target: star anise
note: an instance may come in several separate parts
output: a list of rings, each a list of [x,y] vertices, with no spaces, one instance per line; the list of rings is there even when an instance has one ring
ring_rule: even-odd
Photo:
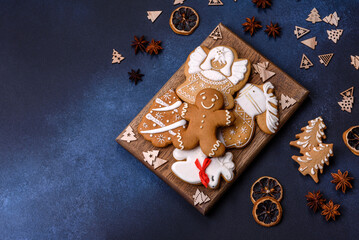
[[[151,56],[153,53],[157,55],[159,52],[159,51],[163,49],[160,45],[161,43],[161,41],[155,41],[153,38],[152,40],[149,44],[146,49],[146,52],[150,54]]]
[[[338,210],[340,206],[339,204],[334,204],[332,200],[331,199],[328,203],[323,205],[322,207],[323,211],[322,210],[321,215],[325,216],[325,217],[328,222],[331,218],[332,219],[335,221],[335,217],[336,215],[340,215],[340,212]]]
[[[271,6],[271,0],[252,0],[253,3],[257,5],[258,8],[263,7],[261,8],[265,8]]]
[[[255,17],[254,16],[251,18],[246,18],[246,22],[242,24],[245,28],[244,30],[247,32],[248,31],[249,31],[251,36],[258,30],[256,29],[259,29],[263,27],[260,25],[260,21],[255,21]]]
[[[354,179],[353,177],[349,177],[348,175],[348,171],[346,171],[343,173],[339,170],[338,169],[338,173],[331,173],[331,174],[333,178],[334,179],[330,182],[336,184],[336,190],[340,189],[341,187],[342,192],[345,193],[347,187],[350,188],[352,188],[350,181]]]
[[[145,75],[141,74],[140,73],[140,69],[139,69],[136,71],[132,69],[130,70],[132,71],[127,73],[130,75],[129,78],[131,81],[135,82],[135,84],[136,86],[138,82],[141,81],[142,81],[142,77]]]
[[[143,52],[146,50],[146,46],[148,43],[149,42],[145,40],[144,36],[142,36],[139,38],[136,36],[134,36],[134,42],[133,40],[131,46],[135,48],[135,54],[137,54],[139,50]]]
[[[315,213],[318,209],[318,208],[322,207],[323,204],[325,204],[326,199],[322,198],[323,196],[320,192],[320,191],[315,192],[315,191],[311,192],[307,192],[309,193],[305,196],[307,199],[307,204]]]
[[[266,25],[266,30],[264,31],[268,33],[268,36],[271,36],[275,38],[280,35],[281,28],[279,27],[278,23],[277,23],[273,25],[272,21],[270,25]]]

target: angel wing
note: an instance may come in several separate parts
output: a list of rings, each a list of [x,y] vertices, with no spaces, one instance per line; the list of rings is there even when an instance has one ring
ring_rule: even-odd
[[[203,61],[207,56],[206,52],[203,50],[201,46],[198,46],[190,55],[190,59],[188,63],[188,68],[189,66],[188,72],[189,74],[193,74],[202,71],[202,70],[200,67],[200,66]]]
[[[247,71],[247,68],[248,60],[241,60],[233,63],[231,71],[232,71],[232,75],[229,77],[228,78],[234,85],[238,84],[238,82],[244,79],[244,75]]]

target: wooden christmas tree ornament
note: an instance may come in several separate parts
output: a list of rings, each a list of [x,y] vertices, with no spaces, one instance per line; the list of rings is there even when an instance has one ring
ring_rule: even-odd
[[[185,0],[174,0],[173,6],[174,5],[183,4]]]
[[[152,23],[157,19],[162,12],[163,11],[147,11],[147,18],[152,21]]]
[[[222,39],[222,35],[221,30],[219,24],[211,33],[209,36],[210,37],[214,39],[214,40],[221,39]]]
[[[338,103],[341,108],[342,111],[346,111],[350,113],[353,106],[354,100],[353,91],[354,93],[354,87],[352,87],[340,93],[341,96],[343,96],[343,100],[339,102]]]
[[[305,54],[303,54],[300,66],[300,68],[305,68],[306,70],[313,66],[313,64]]]
[[[328,65],[332,58],[334,54],[332,53],[329,54],[319,55],[320,63],[324,64],[325,66],[329,66]]]
[[[296,100],[295,99],[290,97],[283,94],[281,94],[280,105],[281,103],[282,110],[285,110],[283,109],[288,108],[292,106],[296,103]]]
[[[351,65],[353,65],[357,71],[358,69],[359,71],[359,56],[355,56],[351,55]]]
[[[262,63],[253,64],[254,70],[255,68],[255,73],[258,73],[263,82],[267,81],[270,78],[275,75],[275,72],[273,72],[265,69],[268,67],[269,63],[270,62],[260,62]]]
[[[153,165],[154,169],[156,169],[161,166],[168,162],[169,161],[160,158],[156,158],[154,162],[153,161]]]
[[[333,41],[334,43],[338,43],[337,42],[342,34],[343,32],[343,30],[341,29],[335,29],[331,30],[327,30],[328,38],[328,39]]]
[[[112,60],[112,64],[117,63],[121,63],[121,61],[125,59],[123,56],[114,49],[113,48]]]
[[[346,97],[353,97],[354,89],[354,87],[352,87],[340,93],[341,96]]]
[[[210,201],[210,198],[198,189],[197,189],[195,194],[193,195],[194,203],[195,207],[197,205],[202,205],[200,204],[206,203]]]
[[[223,5],[222,1],[220,0],[209,0],[209,1],[208,5],[211,6],[219,6]]]
[[[132,127],[128,126],[125,130],[125,132],[124,132],[122,137],[121,138],[122,141],[125,141],[129,143],[132,141],[134,141],[138,139],[136,138],[134,133]]]
[[[337,27],[338,26],[338,22],[340,19],[337,14],[337,12],[333,12],[335,13],[329,15],[324,18],[323,17],[323,21],[331,25],[333,25]]]
[[[146,162],[152,166],[154,161],[155,161],[157,156],[158,156],[159,152],[159,150],[150,150],[152,151],[143,152],[144,160]]]
[[[321,22],[322,20],[321,21],[320,16],[316,8],[313,8],[310,14],[309,14],[307,19],[305,20],[310,22],[314,23],[313,24],[317,22]]]
[[[316,37],[314,37],[301,41],[301,43],[313,49],[315,49],[315,48],[317,44]]]
[[[298,39],[310,32],[310,30],[308,29],[296,26],[295,27],[294,34],[296,35],[297,39]]]

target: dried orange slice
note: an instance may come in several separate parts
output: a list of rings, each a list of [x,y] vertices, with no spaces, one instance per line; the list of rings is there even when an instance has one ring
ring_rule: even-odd
[[[184,6],[181,6],[173,11],[171,15],[169,23],[171,28],[175,33],[183,35],[188,35],[192,33],[197,27],[199,23],[199,16],[196,11],[192,8]]]
[[[254,203],[252,214],[256,222],[261,225],[266,227],[270,227],[275,225],[279,223],[281,219],[282,215],[282,208],[279,202],[273,198],[271,197],[263,197]]]
[[[354,154],[359,156],[359,126],[354,126],[350,128],[343,133],[343,138],[344,142],[346,145]]]
[[[258,199],[269,196],[277,200],[277,201],[281,201],[281,200],[283,196],[283,189],[281,185],[278,180],[272,177],[266,176],[264,176],[260,178],[252,185],[250,195],[252,202],[255,203]]]

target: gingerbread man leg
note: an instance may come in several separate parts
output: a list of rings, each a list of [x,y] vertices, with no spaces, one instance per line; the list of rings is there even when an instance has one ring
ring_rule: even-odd
[[[210,157],[218,157],[222,156],[225,152],[225,148],[224,144],[219,141],[216,137],[207,137],[204,139],[200,139],[200,145],[202,150],[204,154]]]
[[[183,150],[187,150],[195,148],[197,146],[198,146],[199,141],[198,138],[194,137],[192,132],[191,134],[191,132],[187,130],[182,130],[184,131],[179,131],[173,140],[173,145],[177,148]]]

